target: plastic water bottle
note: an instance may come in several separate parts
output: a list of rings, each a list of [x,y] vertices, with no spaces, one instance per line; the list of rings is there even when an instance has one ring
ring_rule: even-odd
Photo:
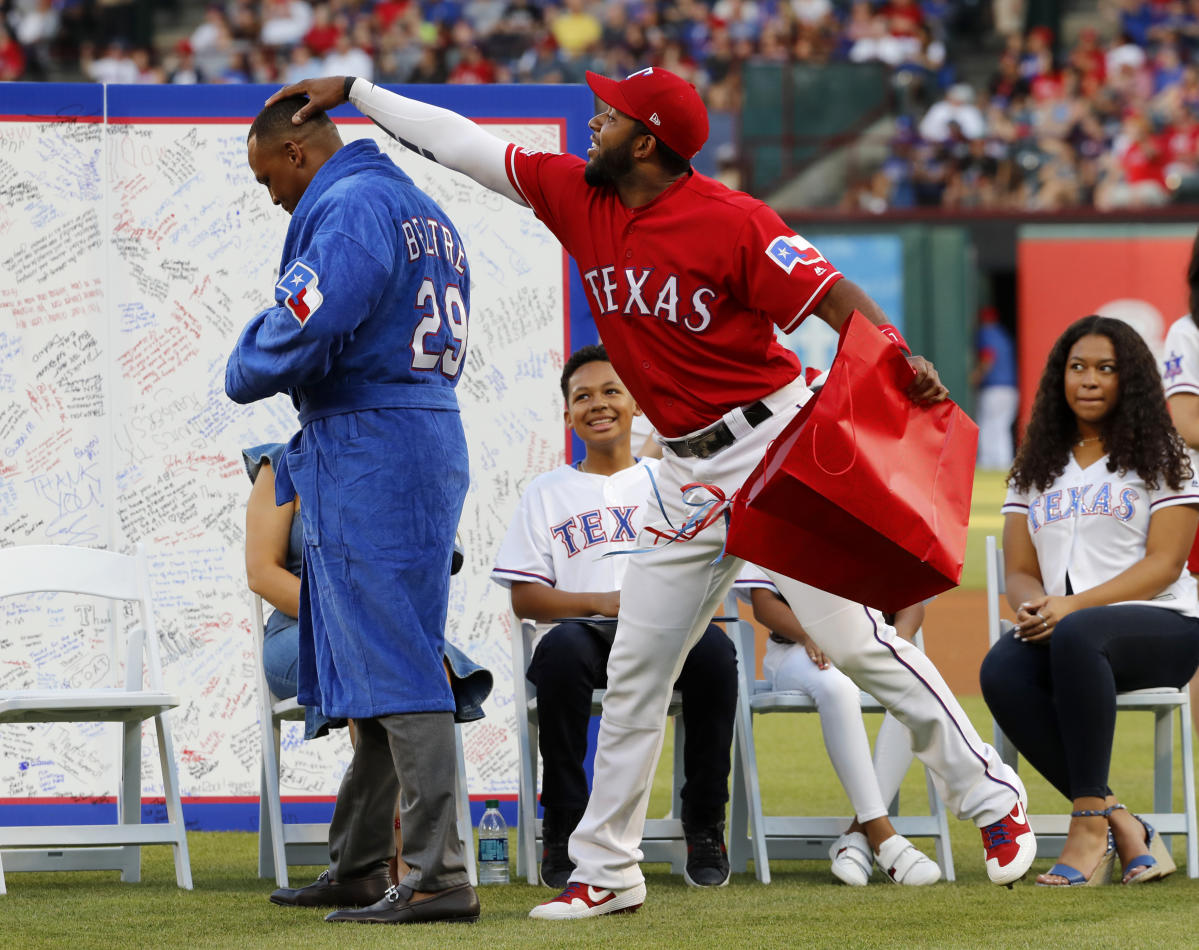
[[[499,809],[499,801],[493,799],[485,801],[485,809],[478,824],[478,877],[480,884],[505,884],[509,882],[508,834],[506,823]]]

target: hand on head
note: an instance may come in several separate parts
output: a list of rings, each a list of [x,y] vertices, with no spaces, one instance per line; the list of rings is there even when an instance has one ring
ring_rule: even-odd
[[[348,100],[346,93],[346,77],[322,77],[307,79],[283,87],[265,101],[267,106],[289,96],[303,95],[308,97],[308,102],[299,109],[292,118],[294,124],[299,125],[316,113],[326,112]]]

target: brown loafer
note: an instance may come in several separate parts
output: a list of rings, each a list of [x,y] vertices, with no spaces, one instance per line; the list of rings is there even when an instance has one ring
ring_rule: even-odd
[[[406,886],[391,887],[383,898],[371,906],[358,909],[342,909],[329,914],[325,919],[330,922],[354,922],[384,924],[394,924],[440,922],[476,923],[480,916],[480,906],[476,892],[470,884],[463,884],[439,892],[417,901],[411,901],[412,889]]]
[[[391,881],[385,869],[377,873],[365,877],[336,882],[331,879],[328,870],[323,871],[313,883],[300,888],[281,888],[274,891],[269,898],[272,903],[286,906],[307,907],[362,907],[376,903],[387,893]]]

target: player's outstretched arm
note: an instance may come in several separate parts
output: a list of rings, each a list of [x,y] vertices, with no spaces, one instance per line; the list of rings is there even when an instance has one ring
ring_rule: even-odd
[[[360,78],[348,77],[324,77],[304,80],[284,87],[269,97],[267,104],[292,95],[306,95],[309,101],[294,114],[293,123],[300,124],[312,115],[329,110],[348,101],[404,146],[431,160],[467,175],[482,185],[521,204],[525,203],[509,180],[505,165],[509,143],[489,133],[467,118],[454,112],[393,93]]]

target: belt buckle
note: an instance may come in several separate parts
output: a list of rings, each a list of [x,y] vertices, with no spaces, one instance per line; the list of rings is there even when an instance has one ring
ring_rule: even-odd
[[[731,432],[722,421],[709,432],[689,440],[687,446],[697,458],[706,459],[730,444],[733,440],[731,436]]]

